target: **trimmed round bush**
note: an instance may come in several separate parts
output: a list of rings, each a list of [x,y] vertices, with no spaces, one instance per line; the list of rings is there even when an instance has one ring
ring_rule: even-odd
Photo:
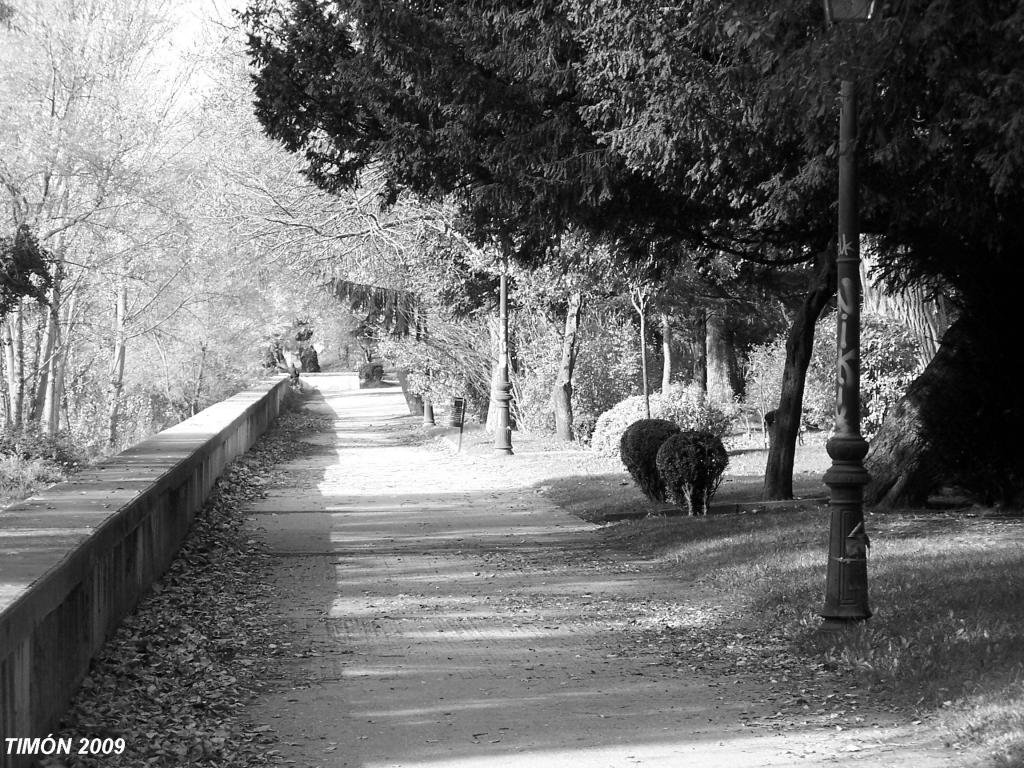
[[[662,443],[657,452],[656,463],[670,501],[681,507],[684,502],[689,515],[706,515],[709,504],[719,486],[722,475],[728,464],[728,455],[720,438],[710,432],[698,431],[685,431],[671,436]]]
[[[727,433],[731,425],[733,416],[726,406],[710,401],[697,385],[674,384],[664,391],[652,394],[650,398],[651,418],[672,421],[682,430],[703,431],[722,437]],[[621,435],[628,426],[638,420],[646,418],[643,396],[638,395],[626,398],[598,417],[591,441],[591,448],[602,455],[615,456],[619,451]]]
[[[623,433],[620,440],[620,454],[623,463],[637,485],[644,494],[653,501],[664,502],[666,489],[658,469],[656,461],[659,449],[665,440],[680,431],[679,426],[671,421],[660,419],[642,419],[631,424]]]

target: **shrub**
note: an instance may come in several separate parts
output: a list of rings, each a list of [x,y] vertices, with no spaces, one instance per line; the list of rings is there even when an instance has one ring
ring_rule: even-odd
[[[711,433],[718,437],[725,436],[731,424],[732,415],[720,405],[710,401],[698,386],[674,384],[666,391],[652,394],[650,400],[651,418],[663,419],[674,422],[683,430],[702,431]],[[620,438],[628,425],[646,417],[642,395],[626,398],[599,416],[593,434],[591,444],[592,449],[601,454],[614,456],[618,453]]]
[[[527,369],[512,375],[514,416],[517,427],[528,433],[539,434],[549,434],[555,432],[555,419],[552,401],[553,377],[544,376],[542,370]]]
[[[39,488],[62,481],[86,461],[85,455],[75,447],[64,434],[53,437],[42,434],[35,428],[0,433],[0,504],[27,497]]]
[[[555,431],[555,419],[552,401],[552,391],[556,380],[561,354],[561,337],[560,326],[551,322],[543,313],[537,312],[530,315],[520,314],[510,331],[513,335],[510,348],[514,350],[515,365],[510,369],[513,399],[510,404],[516,427],[526,432],[536,434],[549,434]]]
[[[572,406],[575,438],[585,444],[589,442],[598,415],[626,397],[637,392],[639,379],[639,360],[635,330],[628,316],[600,310],[582,319],[577,340],[577,354],[573,377]],[[515,369],[511,372],[514,398],[512,404],[517,425],[526,432],[553,433],[556,428],[552,395],[561,362],[564,322],[554,322],[541,311],[529,319],[521,314],[514,326]],[[613,435],[616,442],[621,435],[620,429]],[[657,366],[649,361],[653,373]]]
[[[301,348],[299,353],[301,365],[304,372],[315,373],[321,371],[318,354],[314,347],[308,345]]]
[[[805,380],[802,407],[804,421],[811,426],[827,428],[833,423],[835,407],[835,314],[829,314],[816,325],[812,354]],[[745,366],[745,403],[754,408],[762,418],[770,411],[778,407],[780,398],[782,377],[786,355],[786,336],[783,334],[768,342],[753,347],[749,350]]]
[[[597,418],[588,414],[578,416],[574,414],[572,429],[574,439],[580,444],[584,446],[590,446],[596,425]]]
[[[358,374],[361,386],[372,386],[382,381],[384,373],[384,369],[382,364],[378,362],[365,362],[360,366]]]
[[[862,434],[869,440],[876,434],[888,410],[904,393],[911,382],[921,371],[918,362],[919,344],[899,320],[876,316],[865,316],[862,320],[860,365]],[[813,350],[805,382],[803,409],[805,421],[812,426],[830,430],[834,422],[836,374],[835,317],[834,311],[820,319],[816,327]],[[781,336],[772,341],[752,348],[747,359],[745,384],[746,402],[756,408],[762,415],[778,406],[785,355],[785,337]]]
[[[920,372],[918,360],[920,344],[902,323],[887,318],[867,317],[863,322],[861,333],[861,390],[862,412],[861,432],[866,439],[872,439],[877,433],[889,410],[906,391],[912,381]]]
[[[478,333],[480,329],[470,324],[464,326],[444,325],[447,334],[442,347],[435,339],[429,342],[412,338],[384,337],[378,343],[379,355],[391,365],[406,372],[402,390],[429,400],[435,405],[449,403],[453,397],[467,397],[467,413],[475,414],[478,418],[485,419],[490,396],[490,360],[486,336]]]
[[[12,501],[23,499],[33,494],[37,489],[63,481],[67,476],[61,467],[40,458],[27,459],[21,456],[9,455],[0,455],[0,504],[6,504]]]
[[[641,491],[652,501],[664,502],[666,488],[658,469],[656,461],[659,449],[666,439],[678,433],[681,429],[674,422],[663,419],[642,419],[631,424],[623,433],[620,440],[620,454],[623,463]]]
[[[86,460],[85,455],[73,445],[67,435],[48,436],[33,428],[21,430],[13,430],[0,434],[0,457],[14,457],[28,462],[39,460],[56,468],[60,471],[66,471],[75,468]]]
[[[708,506],[720,483],[722,474],[728,464],[728,455],[720,438],[712,433],[701,431],[685,431],[667,438],[657,452],[656,465],[671,501],[680,506],[683,500],[690,515],[706,515]]]
[[[580,436],[589,439],[593,432],[593,426],[586,430],[586,423],[595,424],[598,417],[616,404],[639,391],[639,356],[635,328],[630,315],[618,312],[598,309],[584,318],[579,331],[579,348],[573,379],[573,404],[574,420],[584,421],[584,430]],[[642,408],[635,416],[622,422],[611,436],[616,450],[622,432],[631,422],[644,416]]]

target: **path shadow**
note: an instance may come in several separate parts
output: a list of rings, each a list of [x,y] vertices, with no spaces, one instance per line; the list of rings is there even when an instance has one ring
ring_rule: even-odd
[[[745,678],[742,691],[723,689],[721,676],[690,673],[630,621],[668,605],[689,616],[648,567],[664,554],[654,549],[638,556],[609,538],[609,531],[573,519],[538,498],[537,488],[479,489],[454,472],[449,488],[388,490],[385,478],[359,492],[346,491],[326,462],[402,444],[341,419],[339,444],[327,440],[314,451],[323,487],[334,487],[315,503],[284,493],[269,496],[260,518],[273,548],[295,658],[282,662],[277,694],[264,705],[288,748],[286,757],[324,766],[443,766],[651,764],[781,765],[779,747],[738,726],[741,715],[769,718],[773,707],[755,682]],[[727,515],[663,522],[691,526],[695,571],[706,573],[740,564],[746,553],[735,544],[744,532],[770,530],[782,540],[799,534],[799,514]],[[621,476],[613,474],[554,482],[544,496],[597,497],[603,484],[622,490]],[[812,725],[787,731],[786,745],[821,737],[820,729]],[[695,610],[693,626],[712,631],[725,614]],[[857,734],[827,735],[830,745]]]
[[[602,547],[595,527],[565,515],[525,487],[500,491],[467,486],[455,475],[448,490],[388,490],[385,478],[355,494],[345,488],[337,467],[358,449],[360,462],[393,445],[392,436],[368,436],[365,427],[333,419],[339,442],[314,442],[311,454],[322,492],[314,498],[279,488],[253,507],[276,561],[281,604],[288,608],[286,637],[298,653],[279,667],[279,693],[265,705],[276,712],[275,728],[311,764],[358,766],[467,764],[498,759],[534,765],[548,759],[615,762],[638,750],[675,755],[679,761],[727,738],[736,746],[735,716],[749,701],[709,700],[707,681],[679,676],[655,650],[632,647],[632,630],[622,625],[623,609],[644,595],[649,581],[632,561]],[[331,763],[310,751],[325,742],[341,745],[345,755]]]

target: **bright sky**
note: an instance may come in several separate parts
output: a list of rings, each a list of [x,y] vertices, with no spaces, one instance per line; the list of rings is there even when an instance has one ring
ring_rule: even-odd
[[[222,27],[235,27],[237,22],[232,11],[244,9],[247,0],[180,0],[172,6],[170,13],[176,24],[159,59],[167,81],[172,81],[183,72],[190,62],[194,63],[197,56],[210,51],[212,46],[217,45],[225,33]],[[200,69],[191,75],[186,101],[200,97],[209,84],[209,77]]]

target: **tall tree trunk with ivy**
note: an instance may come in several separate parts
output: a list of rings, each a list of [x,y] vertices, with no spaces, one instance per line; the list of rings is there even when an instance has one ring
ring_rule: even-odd
[[[705,309],[698,309],[691,325],[692,331],[689,335],[689,344],[693,360],[693,380],[703,393],[708,393],[708,383],[707,336],[707,319]]]
[[[780,398],[776,411],[765,474],[762,498],[769,500],[789,499],[793,497],[793,473],[797,440],[799,433],[806,373],[811,359],[816,322],[829,303],[836,289],[836,269],[832,246],[818,255],[808,290],[792,324],[786,343],[786,354]]]
[[[559,367],[552,395],[552,401],[555,418],[555,427],[556,435],[559,439],[568,441],[573,439],[573,413],[572,409],[573,375],[577,356],[579,323],[583,305],[582,292],[574,291],[568,296],[565,321],[562,339],[562,346]]]
[[[26,361],[27,365],[25,405],[26,409],[26,422],[34,426],[38,425],[42,404],[41,393],[45,385],[46,361],[52,341],[51,336],[53,330],[50,313],[43,307],[32,307],[28,316],[29,324],[29,348]]]
[[[59,332],[59,315],[56,319],[51,306],[45,313],[45,319],[38,347],[32,397],[32,404],[30,414],[30,419],[33,423],[42,424],[42,416],[45,405],[46,394],[53,371],[54,356],[57,350],[57,336]]]
[[[706,391],[709,398],[718,402],[732,402],[735,393],[733,385],[735,366],[735,351],[726,321],[726,308],[724,302],[716,302],[706,312],[706,333],[705,337],[707,382]]]

